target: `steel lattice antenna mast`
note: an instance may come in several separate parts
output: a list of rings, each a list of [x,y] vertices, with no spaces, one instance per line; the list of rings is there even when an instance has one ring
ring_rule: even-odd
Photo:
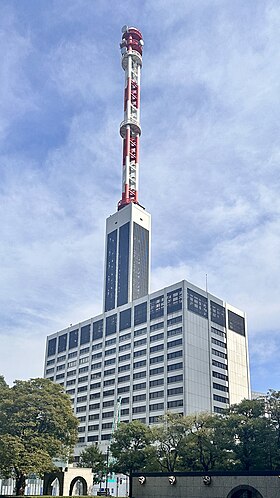
[[[142,48],[144,44],[141,33],[137,28],[125,26],[122,29],[122,40],[120,45],[122,56],[122,66],[125,72],[124,110],[124,119],[120,126],[120,134],[123,140],[123,163],[122,186],[122,197],[118,204],[118,210],[131,203],[138,204],[138,188],[139,166],[139,138],[141,134],[140,121],[140,76],[142,64]]]

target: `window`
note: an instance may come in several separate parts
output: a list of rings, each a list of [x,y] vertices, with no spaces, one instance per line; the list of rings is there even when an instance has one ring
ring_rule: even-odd
[[[48,341],[48,351],[47,355],[50,356],[54,355],[56,352],[56,346],[57,338],[53,338]]]
[[[212,365],[216,367],[223,368],[221,369],[227,370],[227,365],[216,360],[212,360]]]
[[[160,422],[159,421],[159,417],[157,416],[151,416],[153,417],[149,417],[149,424],[156,423]]]
[[[75,367],[77,362],[75,359],[74,361],[72,361],[68,362],[68,368],[71,367],[69,368],[74,367]]]
[[[103,392],[103,397],[113,396],[115,391],[113,390],[115,389],[110,389],[112,390],[104,391]]]
[[[150,376],[151,376],[164,373],[164,367],[156,367],[158,368],[150,369]]]
[[[113,339],[109,339],[105,341],[105,347],[108,346],[115,344],[116,344],[116,338],[111,338]]]
[[[69,349],[73,349],[73,348],[77,347],[78,343],[78,329],[70,331],[69,336]]]
[[[95,413],[97,414],[93,414],[89,415],[88,419],[90,420],[88,421],[97,420],[99,419],[99,413]]]
[[[150,364],[153,364],[158,363],[164,361],[164,355],[160,355],[160,356],[150,358]]]
[[[163,390],[161,391],[150,392],[150,397],[149,395],[150,399],[153,399],[160,398],[164,397],[164,392]]]
[[[170,384],[168,383],[173,383],[183,381],[183,375],[181,374],[179,375],[177,375],[170,377],[167,378],[167,383]]]
[[[77,389],[77,391],[78,393],[87,391],[88,387],[87,385],[83,386],[82,386]],[[71,381],[69,382],[73,382],[73,381]],[[74,381],[75,383],[75,381],[73,378]]]
[[[88,380],[88,376],[82,376],[84,377],[79,377],[78,379],[78,383],[85,382],[89,381]]]
[[[115,358],[114,356],[113,358],[111,358],[107,360],[104,362],[104,366],[106,366],[114,364],[116,359]]]
[[[112,348],[108,350],[105,350],[105,356],[109,356],[109,355],[117,353],[116,352],[116,348]]]
[[[139,394],[141,395],[137,395],[133,396],[133,402],[143,401],[146,400],[146,394]]]
[[[47,375],[53,373],[54,371],[54,367],[50,367],[52,368],[48,368],[46,371],[46,373]]]
[[[222,413],[224,413],[224,409],[220,407],[214,406],[214,413],[224,414]]]
[[[80,364],[84,364],[89,362],[89,357],[88,356],[86,357],[80,358],[79,363]]]
[[[104,377],[107,376],[116,374],[115,373],[115,368],[110,368],[112,369],[105,370],[104,373]]]
[[[183,387],[175,387],[177,388],[172,388],[167,390],[168,397],[169,396],[174,396],[172,395],[182,394],[183,392]]]
[[[117,391],[117,394],[121,394],[127,392],[131,391],[130,390],[130,386],[121,386],[123,387],[119,387]]]
[[[118,367],[118,371],[119,373],[121,372],[130,370],[130,364],[124,364],[126,365],[122,365]]]
[[[134,337],[139,337],[137,336],[143,335],[147,333],[147,328],[145,327],[146,328],[142,328],[134,331]]]
[[[187,291],[187,302],[188,310],[205,318],[208,318],[208,302],[207,298],[203,296],[188,288]]]
[[[168,330],[167,335],[168,337],[177,336],[175,335],[180,335],[182,332],[182,327],[179,327],[174,329]]]
[[[69,377],[75,375],[76,375],[76,370],[72,370],[67,372],[67,377]]]
[[[134,307],[134,325],[136,326],[141,324],[147,322],[147,302],[144,302]]]
[[[130,398],[129,397],[125,397],[123,398],[122,399],[121,404],[123,405],[124,404],[128,404],[130,400]]]
[[[104,401],[103,404],[103,408],[114,406],[114,400],[110,400],[108,401]]]
[[[75,393],[75,389],[68,389],[70,390],[66,390],[66,393],[69,395],[71,395]]]
[[[134,300],[139,298],[148,294],[148,280],[149,258],[149,231],[143,227],[138,224],[134,222],[133,225],[133,258],[132,273],[133,277],[132,286],[132,299]]]
[[[168,409],[171,408],[182,407],[183,405],[183,400],[173,400],[175,401],[170,401],[167,403],[167,407]]]
[[[99,424],[94,424],[96,425],[89,425],[88,427],[88,431],[98,431],[99,429]]]
[[[58,353],[66,351],[67,343],[67,334],[64,334],[58,337]]]
[[[116,267],[117,245],[117,230],[114,231],[107,235],[107,243],[106,266],[105,291],[105,311],[109,311],[115,307],[115,301],[116,279]]]
[[[102,429],[112,429],[112,423],[110,422],[108,423],[102,423]]]
[[[146,342],[146,338],[144,338],[139,340],[138,340],[134,342],[134,347],[140,346],[146,344],[147,340]]]
[[[121,335],[119,338],[119,342],[123,342],[130,339],[131,337],[131,333],[126,333],[128,334]]]
[[[68,359],[70,359],[76,357],[77,357],[77,351],[75,351],[68,354]]]
[[[155,331],[164,327],[164,322],[159,322],[150,326],[150,332],[151,332]]]
[[[106,328],[105,335],[108,336],[116,333],[117,329],[117,314],[116,314],[106,317]]]
[[[146,389],[146,382],[141,382],[143,383],[135,384],[133,387],[134,392],[136,390]]]
[[[89,324],[82,327],[81,327],[80,344],[81,345],[85,344],[90,342],[90,324]]]
[[[66,383],[66,386],[75,385],[76,381],[76,379],[70,379],[72,380],[68,380]],[[85,386],[86,388],[88,387],[86,386]],[[79,388],[78,391],[79,393]]]
[[[57,371],[60,371],[65,369],[65,365],[58,365],[57,367]]]
[[[90,442],[98,441],[98,435],[90,435],[92,436],[88,436],[87,441]]]
[[[97,343],[99,344],[95,344],[92,346],[92,350],[97,350],[102,348],[102,343]]]
[[[90,400],[97,399],[101,398],[100,397],[100,392],[98,392],[96,393],[90,394]]]
[[[103,319],[102,319],[93,323],[93,340],[96,340],[102,338],[103,334]]]
[[[93,374],[91,374],[91,379],[96,379],[101,377],[101,372],[97,372]]]
[[[84,396],[77,397],[77,403],[81,402],[85,402],[87,400],[87,396],[86,395]]]
[[[119,357],[119,363],[127,360],[130,360],[130,354],[126,354]]]
[[[184,368],[183,367],[183,363],[181,362],[177,363],[175,363],[167,366],[167,371],[172,371],[180,369]],[[171,354],[173,354],[172,352]]]
[[[96,389],[101,387],[101,382],[97,382],[95,383],[94,383],[90,385],[90,389]]]
[[[65,361],[66,357],[67,356],[63,355],[57,358],[57,363],[62,362],[60,361]]]
[[[180,288],[175,290],[168,293],[167,294],[167,313],[169,314],[178,311],[182,309],[182,288]]]
[[[99,352],[92,355],[92,360],[96,360],[97,359],[102,358],[102,352]]]
[[[134,358],[137,357],[143,356],[146,355],[146,349],[141,349],[143,350],[135,351],[134,354]]]
[[[127,408],[123,409],[121,409],[121,415],[123,416],[124,415],[128,415],[129,413],[129,409]]]
[[[130,226],[129,222],[119,227],[119,242],[118,265],[118,277],[117,302],[117,306],[120,306],[128,302],[128,280],[129,258],[129,242]]]
[[[82,417],[78,417],[79,422],[82,423],[80,422],[85,422],[86,420],[86,416],[80,416]]]
[[[118,378],[118,383],[126,382],[130,381],[130,375],[126,375]]]
[[[214,394],[213,397],[214,400],[217,401],[218,401],[222,403],[227,403],[227,404],[229,403],[229,399],[222,396],[221,396]]]
[[[220,347],[225,348],[226,348],[226,344],[223,342],[217,339],[212,337],[211,340],[212,344],[214,344]]]
[[[124,344],[120,346],[119,347],[119,352],[121,352],[127,350],[131,348],[131,343],[126,343],[128,344]]]
[[[244,318],[229,310],[228,311],[228,328],[233,331],[241,335],[245,336],[245,323]]]
[[[159,340],[163,340],[164,338],[164,333],[160,333],[156,334],[152,336],[150,336],[150,342],[155,342]]]
[[[212,349],[212,354],[218,356],[222,358],[227,359],[227,355],[224,353],[220,351],[213,348]]]
[[[120,312],[120,328],[119,326],[120,331],[124,330],[131,327],[131,310],[130,308]]]
[[[135,370],[136,369],[144,366],[146,366],[146,360],[139,360],[141,361],[134,362],[133,366]]]
[[[98,363],[92,364],[91,369],[94,370],[101,368],[101,362],[96,362]]]
[[[138,407],[133,407],[132,413],[134,414],[137,413],[144,413],[146,410],[146,406],[136,406]]]
[[[182,315],[179,316],[175,317],[174,317],[167,320],[167,326],[173,325],[174,324],[181,323],[182,321]]]
[[[152,411],[163,410],[164,408],[164,403],[157,403],[155,404],[151,404],[149,407],[151,412]]]
[[[218,378],[225,381],[228,381],[228,376],[223,374],[219,372],[214,371],[213,370],[212,375],[214,378]]]
[[[104,380],[103,385],[105,387],[110,385],[114,385],[115,383],[115,378],[112,379]]]
[[[88,371],[89,367],[88,366],[84,366],[84,367],[79,368],[79,374],[82,373],[84,373]]]
[[[110,418],[114,416],[114,411],[111,411],[107,412],[103,412],[102,416],[103,420],[105,418]]]
[[[228,390],[228,387],[214,382],[213,384],[213,388],[217,390],[223,391],[224,392],[228,392],[229,388]]]
[[[161,379],[157,379],[152,381],[150,381],[150,387],[152,387],[159,386],[164,384],[164,380],[162,377]]]
[[[210,301],[211,319],[211,321],[225,327],[226,323],[225,310],[225,308],[217,303]]]
[[[181,345],[182,345],[182,338],[181,338],[179,339],[178,339],[171,341],[167,343],[167,348],[169,349],[173,347],[175,347]]]
[[[133,378],[134,380],[136,379],[145,378],[146,376],[146,371],[140,371],[142,372],[137,372],[133,374]]]
[[[85,437],[79,437],[78,439],[78,443],[84,443],[85,441]]]
[[[164,349],[164,345],[162,344],[158,344],[158,345],[150,347],[150,353],[152,353],[163,350]]]
[[[91,348],[87,347],[80,350],[80,355],[88,353],[90,349]]]
[[[182,351],[183,350],[179,350],[179,351],[172,352],[167,354],[167,359],[170,360],[168,359],[172,359],[176,358],[181,357],[183,356]]]
[[[164,296],[162,295],[151,300],[150,303],[150,320],[153,320],[157,318],[164,316]]]
[[[87,411],[86,410],[86,406],[81,406],[76,408],[76,413],[79,413]]]
[[[211,328],[211,332],[218,336],[223,337],[221,338],[225,338],[225,332],[222,331],[216,328],[212,327]]]

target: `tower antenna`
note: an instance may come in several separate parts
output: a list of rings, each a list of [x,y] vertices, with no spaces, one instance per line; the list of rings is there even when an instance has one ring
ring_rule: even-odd
[[[125,72],[124,107],[124,118],[120,126],[120,134],[123,140],[123,158],[122,181],[122,197],[118,204],[118,210],[131,203],[138,203],[139,162],[139,138],[141,134],[140,119],[140,76],[142,64],[142,51],[144,43],[141,32],[137,29],[133,27],[123,26],[122,31],[122,40],[120,44],[122,59],[122,67]]]

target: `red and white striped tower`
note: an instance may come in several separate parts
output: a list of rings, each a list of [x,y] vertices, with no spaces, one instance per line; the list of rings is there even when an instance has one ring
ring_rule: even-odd
[[[122,56],[122,66],[125,72],[124,110],[124,119],[120,126],[120,134],[123,140],[123,163],[122,186],[122,197],[118,204],[118,210],[131,203],[138,204],[138,198],[139,155],[139,138],[141,134],[140,121],[140,76],[142,64],[142,49],[144,44],[141,33],[137,28],[124,26],[122,29],[122,40],[120,45]]]

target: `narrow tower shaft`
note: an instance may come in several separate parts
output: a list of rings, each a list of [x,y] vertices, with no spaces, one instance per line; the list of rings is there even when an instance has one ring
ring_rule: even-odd
[[[124,109],[124,119],[120,126],[120,134],[123,140],[123,161],[122,184],[122,197],[118,204],[118,210],[131,203],[138,204],[138,187],[139,165],[139,138],[141,134],[140,121],[140,76],[142,64],[142,53],[143,41],[141,32],[137,28],[124,26],[122,40],[120,45],[122,56],[122,66],[125,72]]]

